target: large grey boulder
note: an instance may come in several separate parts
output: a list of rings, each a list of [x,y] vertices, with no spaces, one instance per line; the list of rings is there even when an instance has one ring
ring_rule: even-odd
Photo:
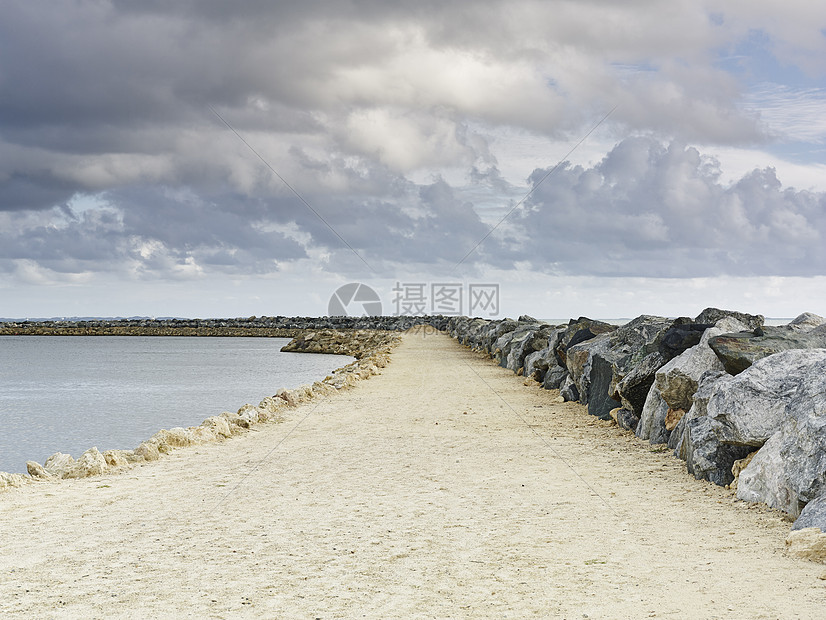
[[[488,353],[493,353],[495,348],[495,343],[504,335],[515,330],[518,326],[517,322],[511,319],[503,319],[503,320],[490,323],[484,330],[480,337],[480,348]]]
[[[605,381],[596,376],[597,372],[606,370],[603,365],[594,370],[593,364],[594,358],[599,354],[606,354],[610,347],[610,338],[608,334],[600,334],[599,336],[569,347],[566,352],[566,366],[569,374],[576,387],[580,404],[589,405],[592,395],[592,377],[597,384],[605,384]],[[605,395],[596,394],[596,398],[607,397],[607,385],[605,387]],[[615,408],[619,403],[614,404]]]
[[[788,326],[791,330],[798,331],[809,331],[826,323],[826,318],[809,312],[804,312],[789,323]]]
[[[687,470],[699,479],[706,479],[718,485],[723,486],[730,484],[734,479],[732,468],[734,462],[747,456],[753,451],[753,447],[730,444],[723,441],[721,437],[724,433],[723,424],[707,415],[687,420],[687,432],[682,445],[687,455]]]
[[[809,330],[805,322],[777,327],[763,327],[755,330],[717,336],[710,340],[709,344],[724,365],[726,371],[733,375],[740,373],[760,359],[786,350],[826,348],[826,324],[821,324]]]
[[[577,401],[580,396],[575,383],[570,375],[567,374],[559,389],[562,397],[566,402]]]
[[[782,375],[766,388],[778,390],[767,420],[758,424],[748,417],[739,426],[736,432],[743,434],[747,431],[754,436],[769,436],[746,469],[741,473],[737,492],[738,498],[749,501],[760,501],[797,517],[808,503],[826,493],[826,350],[786,351],[760,361],[751,368]],[[761,385],[766,379],[756,371],[753,385]]]
[[[546,346],[544,350],[535,351],[526,356],[524,364],[524,376],[532,378],[538,382],[542,382],[549,367],[549,361],[546,356],[550,353],[550,349]]]
[[[689,469],[696,476],[726,485],[732,480],[730,469],[734,461],[759,448],[751,463],[740,473],[737,494],[740,499],[763,502],[796,516],[805,504],[826,491],[826,349],[785,351],[762,359],[735,377],[718,379],[711,386],[711,395],[705,406],[706,416],[693,417],[687,423],[683,449]]]

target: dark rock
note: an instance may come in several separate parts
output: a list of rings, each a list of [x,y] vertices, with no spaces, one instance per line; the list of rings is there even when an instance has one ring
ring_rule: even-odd
[[[682,324],[672,327],[666,331],[659,345],[659,353],[666,362],[681,354],[686,350],[698,344],[705,330],[713,326],[713,324],[705,323],[692,323],[688,324]]]
[[[602,322],[581,317],[575,321],[572,319],[568,326],[556,334],[548,343],[553,345],[558,362],[560,366],[567,366],[567,349],[572,346],[593,338],[601,334],[610,332],[616,330],[617,326]],[[576,338],[573,345],[570,343]]]
[[[590,394],[588,400],[588,413],[607,421],[610,417],[610,411],[620,406],[620,402],[610,397],[609,392],[613,376],[613,364],[600,353],[596,353],[592,356],[590,378]]]
[[[548,389],[559,389],[570,376],[566,368],[556,365],[549,367],[545,374],[543,381],[543,388]],[[577,400],[575,398],[571,400]]]
[[[733,380],[731,376],[721,370],[713,370],[703,373],[698,382],[698,390],[694,393],[692,407],[682,418],[672,433],[668,443],[670,447],[675,449],[675,456],[687,461],[689,457],[686,450],[688,429],[687,424],[691,419],[706,416],[708,403],[715,391],[717,382]]]
[[[731,483],[734,479],[731,469],[735,461],[744,458],[753,451],[753,447],[729,444],[721,441],[721,435],[725,435],[722,423],[707,416],[703,416],[688,420],[685,445],[686,459],[688,471],[699,479],[706,479],[720,486],[725,486]]]
[[[636,431],[640,418],[634,411],[627,409],[623,407],[617,411],[617,423],[620,428],[634,432]]]
[[[616,391],[621,400],[623,407],[634,412],[638,420],[642,412],[649,391],[655,380],[655,373],[664,365],[665,361],[658,351],[645,356],[642,361],[631,369],[617,384]]]
[[[723,365],[708,345],[709,340],[714,337],[743,327],[742,323],[732,318],[728,317],[720,320],[716,325],[705,330],[698,344],[685,351],[670,361],[657,371],[655,382],[663,398],[668,404],[670,409],[678,409],[689,410],[693,403],[693,395],[697,390],[700,377],[707,371],[723,371]]]

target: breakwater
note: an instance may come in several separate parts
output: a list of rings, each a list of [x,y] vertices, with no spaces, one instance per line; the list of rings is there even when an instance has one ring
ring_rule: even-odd
[[[139,335],[145,336],[276,337],[293,337],[307,330],[364,330],[403,331],[418,325],[427,325],[444,330],[447,326],[448,318],[440,315],[431,316],[321,317],[300,317],[268,316],[228,319],[128,319],[16,321],[0,322],[0,335],[121,336]]]
[[[448,332],[461,343],[488,354],[502,366],[547,389],[559,390],[560,400],[581,402],[593,416],[615,421],[620,427],[651,443],[673,451],[693,476],[736,490],[737,498],[778,508],[795,519],[790,544],[802,555],[826,562],[826,318],[805,312],[785,326],[765,327],[763,316],[710,308],[695,317],[671,318],[643,315],[619,326],[581,317],[560,325],[547,324],[528,316],[499,320],[459,317],[448,319]]]

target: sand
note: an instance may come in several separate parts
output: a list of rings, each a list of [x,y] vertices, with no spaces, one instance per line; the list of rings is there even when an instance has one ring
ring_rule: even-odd
[[[557,393],[538,388],[442,335],[407,334],[382,374],[350,390],[291,409],[285,420],[219,443],[181,449],[162,459],[115,475],[74,481],[32,484],[0,495],[0,615],[4,618],[190,617],[195,618],[823,618],[826,614],[826,567],[788,556],[783,543],[791,525],[777,512],[736,501],[730,491],[690,478],[680,461],[585,413],[580,405],[556,402]]]

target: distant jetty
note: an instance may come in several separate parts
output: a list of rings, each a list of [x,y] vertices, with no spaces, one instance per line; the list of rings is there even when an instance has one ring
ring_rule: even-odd
[[[428,325],[440,330],[447,329],[449,317],[431,316],[318,317],[253,316],[248,318],[180,319],[149,319],[12,321],[0,322],[0,335],[75,336],[181,336],[236,337],[295,337],[307,330],[319,330],[328,329],[402,331],[418,325]]]

